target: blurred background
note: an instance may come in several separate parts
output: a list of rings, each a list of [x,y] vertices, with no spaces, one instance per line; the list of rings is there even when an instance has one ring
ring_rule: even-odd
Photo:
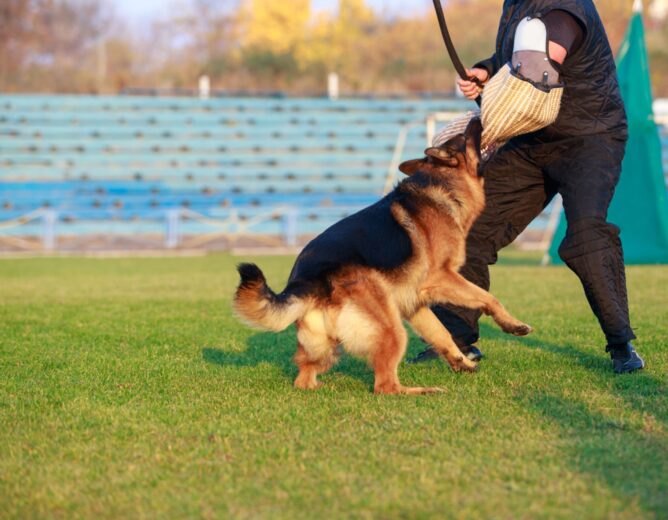
[[[38,253],[42,251],[283,248],[294,249],[333,222],[376,200],[398,180],[396,166],[400,160],[420,155],[431,133],[441,124],[475,105],[455,96],[455,74],[443,46],[431,3],[390,0],[165,0],[2,0],[0,7],[0,251]],[[469,64],[491,55],[502,3],[498,0],[452,0],[444,2],[447,19],[462,60]],[[645,1],[645,26],[652,87],[656,98],[668,97],[668,0]],[[596,1],[614,50],[619,47],[632,15],[632,0]],[[546,249],[553,224],[550,209],[522,237],[526,248]],[[660,98],[654,106],[658,122],[665,122],[668,106]],[[668,139],[663,128],[664,164],[668,161]]]
[[[430,2],[403,2],[396,0],[162,0],[3,0],[0,10],[0,89],[5,92],[116,94],[129,89],[196,89],[198,77],[206,73],[215,92],[264,94],[280,92],[291,96],[325,94],[328,72],[339,74],[341,94],[382,94],[453,93],[454,73],[443,47]],[[502,2],[498,0],[450,0],[445,3],[448,22],[463,62],[472,63],[491,54]],[[646,35],[655,96],[668,97],[668,1],[646,1]],[[601,0],[596,3],[607,29],[612,47],[617,50],[631,15],[631,0]]]

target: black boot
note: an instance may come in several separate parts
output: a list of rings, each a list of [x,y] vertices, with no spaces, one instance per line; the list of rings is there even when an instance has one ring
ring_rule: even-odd
[[[407,363],[412,364],[416,364],[431,361],[439,358],[438,354],[431,346],[421,352],[413,358],[407,360]]]
[[[416,364],[440,358],[438,354],[431,346],[425,350],[421,352],[415,357],[407,361],[410,364]],[[470,360],[476,362],[481,360],[484,356],[482,352],[474,345],[465,345],[459,347],[462,353]]]
[[[612,359],[613,369],[616,374],[630,373],[644,368],[645,364],[643,359],[639,356],[630,342],[624,344],[608,345],[605,350],[610,353]]]
[[[472,361],[477,362],[484,358],[484,356],[480,349],[479,349],[474,345],[465,345],[459,347],[463,354],[465,354],[468,359]]]

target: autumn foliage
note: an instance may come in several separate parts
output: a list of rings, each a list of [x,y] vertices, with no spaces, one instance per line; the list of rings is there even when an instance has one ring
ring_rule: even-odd
[[[243,0],[239,1],[191,0],[186,11],[172,12],[168,9],[150,25],[127,24],[104,0],[1,0],[0,5],[0,91],[115,93],[132,86],[166,89],[195,88],[199,75],[208,74],[215,91],[255,93],[280,92],[297,95],[318,95],[324,93],[327,73],[339,73],[343,94],[401,94],[423,92],[452,92],[455,78],[428,2],[424,5],[414,4],[400,15],[383,13],[371,9],[363,0],[339,0],[337,10],[316,11],[309,0]],[[463,62],[472,63],[491,54],[501,6],[499,0],[451,0],[446,3],[446,15]],[[647,33],[655,94],[668,97],[668,23],[647,17]],[[613,48],[619,45],[631,12],[630,0],[603,0],[596,3],[605,22]]]

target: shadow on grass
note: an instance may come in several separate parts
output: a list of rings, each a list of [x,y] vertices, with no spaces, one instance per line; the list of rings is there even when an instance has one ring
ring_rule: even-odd
[[[531,336],[520,338],[508,335],[486,324],[481,324],[481,335],[488,338],[497,339],[520,344],[525,347],[536,349],[561,355],[572,359],[591,372],[591,383],[607,387],[612,381],[612,390],[614,394],[620,397],[633,409],[653,414],[668,427],[668,386],[667,382],[657,378],[647,371],[640,371],[632,374],[616,375],[612,372],[610,357],[601,346],[600,355],[582,351],[570,345],[562,345],[544,341],[535,336]],[[651,358],[645,358],[651,371]]]
[[[251,367],[266,363],[276,366],[292,381],[297,376],[297,369],[292,359],[295,353],[297,341],[294,328],[278,333],[258,333],[248,339],[248,348],[242,352],[231,352],[215,348],[202,348],[202,356],[206,362],[223,366]],[[357,379],[373,388],[373,372],[364,361],[344,353],[338,363],[327,373],[339,373]]]
[[[648,513],[660,516],[668,510],[668,444],[666,437],[668,418],[666,395],[666,384],[649,373],[642,372],[627,376],[615,376],[611,371],[609,359],[605,353],[593,354],[581,351],[572,346],[547,342],[535,337],[513,338],[483,323],[483,336],[556,354],[573,359],[588,371],[588,386],[609,392],[621,398],[622,405],[640,414],[642,424],[638,425],[637,416],[630,422],[613,411],[609,413],[591,410],[588,403],[568,398],[546,389],[517,390],[515,397],[528,412],[544,419],[555,427],[564,441],[563,466],[573,471],[591,476],[593,480],[606,486],[624,504],[632,503]],[[204,348],[201,353],[206,362],[223,366],[251,367],[266,363],[277,366],[291,382],[298,372],[292,361],[296,345],[295,329],[291,328],[281,333],[257,333],[249,339],[247,349],[242,352],[230,352],[215,348]],[[373,387],[373,372],[363,361],[344,354],[332,371],[360,380],[369,387]],[[412,335],[409,346],[409,353],[415,353],[425,346]]]
[[[668,510],[668,444],[663,434],[646,427],[642,429],[630,425],[612,415],[590,411],[586,403],[569,400],[561,396],[539,391],[517,396],[526,409],[545,418],[556,426],[566,442],[563,462],[581,473],[587,474],[610,489],[623,504],[635,503],[638,508],[660,516],[665,515]]]
[[[483,336],[520,343],[525,347],[541,350],[569,357],[588,370],[588,386],[608,391],[622,400],[622,406],[639,414],[642,425],[632,425],[620,418],[619,409],[609,414],[590,410],[586,402],[568,399],[561,395],[543,390],[519,391],[515,397],[529,411],[545,418],[557,427],[568,444],[569,452],[564,454],[564,461],[577,471],[592,475],[615,493],[624,503],[635,502],[640,509],[661,516],[668,512],[668,444],[665,433],[668,426],[668,389],[666,383],[646,372],[618,376],[613,374],[608,355],[602,351],[600,355],[583,352],[570,345],[560,345],[529,337],[520,339],[511,337],[483,324]]]

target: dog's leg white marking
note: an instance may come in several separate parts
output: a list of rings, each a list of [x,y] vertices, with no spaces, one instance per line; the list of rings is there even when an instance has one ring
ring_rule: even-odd
[[[410,319],[410,323],[416,332],[440,354],[444,356],[454,371],[474,371],[477,365],[464,356],[453,340],[451,335],[430,309],[427,307],[423,307],[416,312]]]
[[[307,312],[302,319],[298,332],[298,340],[311,360],[318,360],[329,355],[332,349],[332,341],[328,334],[325,322],[324,312],[316,309]]]
[[[380,340],[378,323],[374,323],[373,318],[352,303],[347,303],[342,307],[336,322],[336,334],[343,344],[345,350],[356,356],[366,357],[375,349],[376,343]]]
[[[326,318],[323,312],[319,310],[310,310],[298,323],[298,348],[294,360],[299,369],[299,373],[294,383],[295,387],[302,389],[316,389],[322,384],[317,381],[317,376],[325,372],[334,365],[338,357],[336,350],[337,341],[328,333]]]

